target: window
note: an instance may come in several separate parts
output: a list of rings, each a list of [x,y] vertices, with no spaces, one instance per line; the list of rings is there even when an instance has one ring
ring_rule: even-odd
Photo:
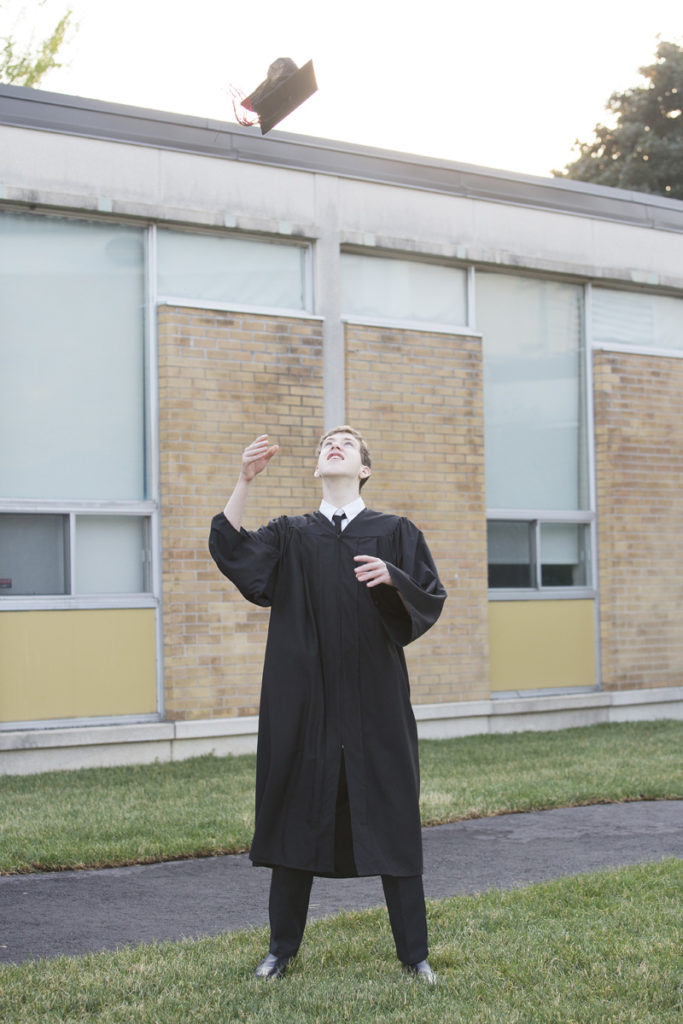
[[[386,258],[348,253],[341,253],[341,307],[343,315],[374,320],[447,325],[462,327],[468,323],[467,310],[467,283],[465,270],[455,267],[395,258]]]
[[[587,527],[581,524],[565,523],[547,523],[540,523],[539,564],[541,587],[558,587],[585,586],[589,585]]]
[[[0,214],[0,378],[4,392],[0,406],[0,498],[127,500],[142,500],[146,497],[145,448],[143,231],[122,226],[31,215]]]
[[[149,563],[148,520],[140,517],[121,516],[75,515],[75,547],[73,592],[77,594],[136,593],[150,590],[148,567]]]
[[[477,328],[483,332],[486,475],[487,505],[492,508],[577,510],[588,506],[587,490],[582,337],[582,289],[575,285],[515,276],[483,273],[477,275]]]
[[[281,309],[304,310],[310,307],[306,286],[306,267],[307,247],[239,238],[159,229],[157,233],[158,293],[166,299],[183,299],[251,307],[272,307]]]
[[[589,559],[589,523],[546,522],[539,520],[516,520],[490,519],[487,525],[488,543],[488,572],[489,588],[504,590],[523,590],[539,592],[552,589],[591,587],[591,577]]]
[[[93,596],[95,605],[105,595],[139,595],[132,603],[153,603],[149,559],[150,517],[154,510],[148,479],[145,322],[145,233],[140,229],[117,224],[22,213],[0,213],[0,379],[4,385],[0,412],[0,604],[7,609],[17,597],[19,607],[63,607],[57,598]]]
[[[583,335],[583,288],[568,283],[501,274],[477,273],[477,327],[483,334],[486,482],[488,517],[489,587],[493,590],[514,590],[521,596],[539,595],[548,590],[567,592],[593,587],[590,560],[590,504],[588,482]]]
[[[592,342],[597,347],[638,347],[683,352],[683,299],[673,297],[598,288],[593,287],[591,291],[592,327]]]
[[[149,544],[149,519],[138,516],[120,516],[36,513],[0,513],[0,597],[24,597],[33,596],[139,594],[151,591]]]
[[[487,527],[489,587],[508,588],[529,588],[534,586],[535,574],[535,559],[532,549],[534,538],[533,524],[526,522],[505,521],[495,522],[489,521]]]
[[[65,517],[60,515],[32,515],[0,514],[0,596],[55,595],[65,594],[68,575],[68,523]]]

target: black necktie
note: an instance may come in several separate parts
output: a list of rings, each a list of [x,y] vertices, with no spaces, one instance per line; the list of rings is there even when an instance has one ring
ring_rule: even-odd
[[[347,518],[345,512],[341,511],[342,512],[336,513],[332,516],[332,520],[335,527],[335,531],[338,535],[342,533],[342,521]]]

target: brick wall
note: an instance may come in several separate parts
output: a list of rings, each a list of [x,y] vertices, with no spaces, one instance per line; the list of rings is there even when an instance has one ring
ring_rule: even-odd
[[[373,460],[373,476],[362,492],[366,503],[375,509],[408,515],[424,532],[449,596],[442,616],[434,630],[407,649],[414,703],[433,703],[482,698],[489,696],[487,575],[481,342],[477,339],[441,334],[346,325],[346,398],[348,422],[361,430],[367,440]]]
[[[295,513],[318,505],[314,447],[323,425],[321,324],[317,321],[162,307],[158,316],[165,676],[167,718],[178,719],[257,714],[268,611],[247,603],[215,567],[207,548],[210,518],[222,509],[238,475],[242,449],[254,437],[267,431],[282,449],[253,486],[244,526],[251,529],[279,513]]]
[[[683,360],[627,353],[597,352],[594,359],[594,379],[603,686],[611,690],[679,685],[683,682],[683,423],[680,398],[683,393]]]

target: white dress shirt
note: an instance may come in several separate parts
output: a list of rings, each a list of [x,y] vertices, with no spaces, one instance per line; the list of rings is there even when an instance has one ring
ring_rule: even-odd
[[[346,528],[350,521],[362,511],[366,506],[361,496],[346,505],[342,507],[336,507],[324,499],[322,499],[319,510],[331,523],[334,513],[345,513],[346,518],[342,520],[341,526],[342,530]]]

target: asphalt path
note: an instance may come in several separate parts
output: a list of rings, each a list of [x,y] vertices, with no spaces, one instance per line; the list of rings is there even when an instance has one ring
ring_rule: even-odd
[[[113,949],[131,944],[199,937],[266,924],[270,870],[252,867],[246,855],[235,855],[93,871],[72,871],[0,877],[0,962],[13,962]],[[683,801],[649,801],[562,809],[464,821],[423,830],[425,862],[424,883],[427,898],[436,899],[495,888],[508,889],[573,874],[683,856]],[[379,877],[341,880],[315,879],[309,917],[318,918],[346,909],[370,908],[385,903]]]

